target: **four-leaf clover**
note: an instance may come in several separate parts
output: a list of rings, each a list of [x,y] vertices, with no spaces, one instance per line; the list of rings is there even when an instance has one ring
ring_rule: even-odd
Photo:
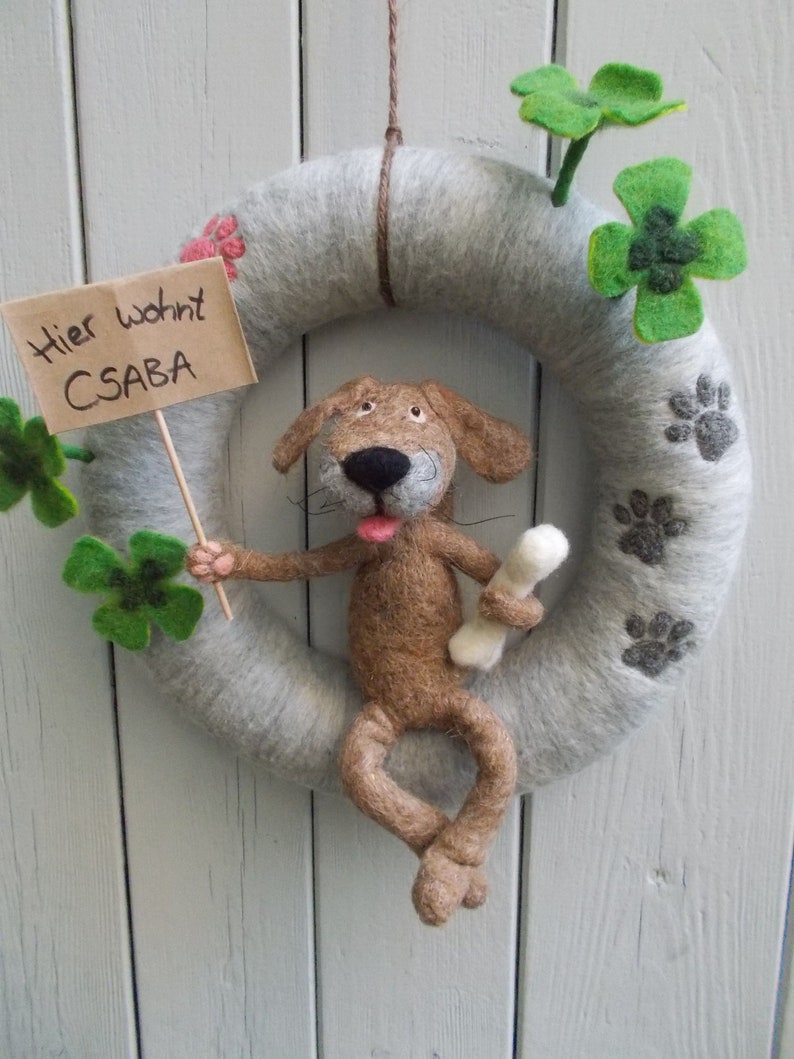
[[[34,515],[43,524],[52,528],[59,526],[78,512],[77,499],[56,479],[66,471],[66,457],[89,462],[94,457],[85,450],[63,445],[53,436],[49,434],[42,417],[34,417],[24,423],[19,407],[15,401],[7,397],[0,397],[0,512],[8,511],[29,492]]]
[[[187,546],[177,538],[142,529],[130,537],[128,547],[130,559],[129,564],[109,546],[95,537],[84,536],[75,543],[63,571],[63,579],[68,586],[85,593],[106,592],[107,598],[94,613],[91,624],[99,635],[129,650],[141,650],[148,646],[152,622],[173,640],[182,641],[191,636],[203,610],[203,597],[198,590],[186,585],[172,583],[172,579],[184,569]]]
[[[524,97],[518,113],[523,120],[540,126],[552,133],[572,140],[564,159],[552,195],[552,202],[556,207],[567,202],[573,176],[591,137],[598,129],[606,125],[638,126],[666,114],[684,109],[686,105],[683,101],[662,101],[663,86],[661,77],[654,72],[623,63],[610,63],[601,67],[593,77],[586,91],[581,90],[575,78],[563,67],[553,64],[530,71],[514,79],[510,87],[515,94]]]
[[[743,229],[737,217],[726,209],[713,209],[686,223],[680,220],[690,192],[692,170],[677,158],[660,158],[623,170],[614,181],[614,191],[626,209],[635,227],[611,221],[591,233],[588,257],[588,274],[594,290],[608,297],[619,297],[636,285],[638,289],[634,318],[635,333],[643,342],[652,343],[683,337],[698,331],[704,319],[701,297],[691,278],[728,279],[740,274],[748,263]]]

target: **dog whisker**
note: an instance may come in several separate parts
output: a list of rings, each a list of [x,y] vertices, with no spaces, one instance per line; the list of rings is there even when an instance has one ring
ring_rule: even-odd
[[[434,481],[438,476],[438,467],[432,455],[422,446],[420,446],[421,449],[430,461],[435,472],[428,478],[420,479],[421,482]]]
[[[327,485],[321,485],[316,489],[306,494],[299,500],[293,500],[289,497],[287,497],[288,501],[293,505],[297,505],[317,495],[318,493],[323,492],[327,489]]]
[[[338,509],[340,505],[326,506],[322,507],[318,510],[310,510],[307,505],[305,507],[301,504],[297,504],[294,506],[299,506],[303,513],[311,517],[322,515],[335,513]]]
[[[288,502],[294,506],[298,506],[307,502],[307,501],[321,493],[325,492],[327,489],[327,485],[322,485],[312,491],[304,494],[300,499],[295,500],[288,496],[287,497]]]
[[[332,513],[338,509],[341,505],[341,500],[331,501],[325,498],[319,510],[313,511],[309,509],[309,501],[318,494],[325,491],[326,486],[321,486],[299,500],[295,500],[288,496],[287,499],[292,506],[297,506],[306,514],[311,516]]]
[[[450,517],[449,521],[458,526],[467,527],[479,525],[493,521],[516,517],[514,513],[507,513],[500,515],[492,516],[482,519],[469,522],[462,522]]]

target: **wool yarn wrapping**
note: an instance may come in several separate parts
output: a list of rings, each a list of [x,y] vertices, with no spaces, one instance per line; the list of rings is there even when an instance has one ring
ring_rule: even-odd
[[[546,180],[491,159],[400,147],[391,167],[390,278],[399,306],[468,314],[505,331],[558,376],[576,399],[597,468],[597,492],[590,545],[575,585],[543,625],[472,686],[500,715],[516,742],[521,792],[575,771],[611,749],[672,692],[685,666],[713,627],[740,549],[749,500],[750,471],[744,426],[722,349],[708,323],[691,338],[648,347],[632,334],[633,294],[613,301],[597,296],[588,285],[586,260],[589,232],[607,217],[576,195],[564,209],[553,209]],[[337,751],[361,699],[345,663],[309,648],[269,612],[250,585],[228,585],[236,620],[228,624],[210,598],[195,636],[181,645],[156,635],[145,657],[159,687],[192,718],[280,775],[316,789],[338,790]],[[336,319],[380,306],[375,231],[381,149],[373,149],[307,162],[250,189],[224,210],[236,220],[246,252],[236,259],[232,290],[260,379],[278,355],[304,332]],[[119,548],[136,528],[149,527],[193,539],[151,416],[139,416],[92,429],[89,444],[98,457],[84,472],[85,503],[93,531]],[[209,536],[229,537],[222,501],[223,447],[244,392],[235,391],[173,407],[168,422]],[[432,732],[406,736],[389,759],[394,778],[429,799],[450,802],[471,784],[471,763],[459,747]]]

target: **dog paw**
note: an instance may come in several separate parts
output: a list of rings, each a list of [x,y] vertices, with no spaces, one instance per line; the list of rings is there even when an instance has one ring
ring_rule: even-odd
[[[422,857],[412,892],[413,903],[420,918],[425,924],[435,926],[443,925],[459,907],[476,908],[485,901],[487,894],[487,883],[480,868],[455,862],[438,850],[431,847]]]
[[[660,675],[669,664],[681,660],[692,643],[687,639],[694,631],[694,624],[687,620],[675,620],[669,613],[659,612],[647,623],[638,615],[632,615],[626,622],[625,628],[634,643],[622,652],[622,660],[627,665],[638,669],[647,676],[652,678]]]
[[[225,579],[233,572],[235,564],[234,547],[217,541],[207,541],[207,543],[194,545],[188,551],[186,558],[186,566],[189,573],[198,580],[205,583],[212,583]]]
[[[694,394],[686,391],[677,392],[670,398],[669,405],[676,417],[684,422],[669,425],[664,432],[670,442],[685,442],[694,436],[701,457],[710,463],[719,460],[739,436],[739,429],[728,413],[731,402],[731,389],[725,381],[716,386],[710,377],[703,374],[697,380]]]
[[[626,528],[619,539],[619,546],[625,554],[633,555],[648,565],[658,565],[663,561],[666,538],[681,536],[687,528],[687,521],[673,516],[673,498],[663,496],[651,501],[647,493],[637,488],[631,492],[628,507],[617,503],[612,510],[616,520]]]

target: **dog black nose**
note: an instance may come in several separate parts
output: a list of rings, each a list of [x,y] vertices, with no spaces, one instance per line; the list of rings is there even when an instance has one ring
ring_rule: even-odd
[[[351,453],[343,460],[342,467],[346,476],[356,484],[373,493],[381,493],[405,477],[411,466],[409,457],[398,450],[382,446],[374,446]]]

